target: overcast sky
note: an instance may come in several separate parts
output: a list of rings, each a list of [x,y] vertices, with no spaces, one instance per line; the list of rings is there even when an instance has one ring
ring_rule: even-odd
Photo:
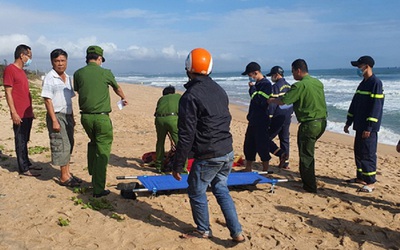
[[[190,50],[197,47],[204,47],[212,53],[214,60],[214,72],[231,71],[242,71],[249,61],[258,61],[266,71],[276,64],[288,70],[293,59],[302,58],[307,61],[310,69],[349,68],[351,60],[355,60],[362,55],[370,55],[376,60],[376,67],[387,67],[400,66],[400,1],[396,0],[329,0],[267,0],[119,0],[77,0],[59,1],[54,0],[4,1],[0,0],[0,61],[13,62],[13,53],[18,44],[24,43],[32,47],[33,59],[30,69],[50,70],[49,53],[56,48],[64,48],[69,54],[69,62],[68,73],[72,73],[77,69],[85,65],[85,50],[90,45],[100,45],[104,50],[106,61],[103,66],[111,69],[116,74],[133,72],[158,74],[183,72],[185,58]]]

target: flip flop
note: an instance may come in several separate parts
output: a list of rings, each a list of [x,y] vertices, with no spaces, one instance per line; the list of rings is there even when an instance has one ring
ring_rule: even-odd
[[[76,176],[75,176],[71,173],[72,178],[73,178],[76,182],[81,183],[84,181],[82,179]]]
[[[211,232],[210,231],[206,232],[200,231],[196,229],[197,230],[194,230],[185,234],[183,234],[179,237],[183,239],[200,238],[208,239],[212,238]]]
[[[364,186],[358,189],[357,192],[371,193],[376,188],[366,185],[364,185]]]
[[[31,166],[30,165],[29,170],[41,170],[44,168],[35,166]]]
[[[361,180],[356,178],[352,178],[352,179],[345,180],[346,183],[353,183],[351,184],[356,183],[366,185],[366,182],[365,182]]]
[[[31,177],[36,177],[41,176],[41,174],[35,173],[31,173],[28,169],[28,171],[21,173],[21,175]]]
[[[72,177],[70,177],[67,181],[63,182],[60,181],[59,183],[61,186],[72,187],[77,187],[81,185]]]

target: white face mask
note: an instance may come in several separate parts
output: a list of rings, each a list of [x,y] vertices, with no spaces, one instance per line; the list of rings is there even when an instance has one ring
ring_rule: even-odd
[[[24,68],[25,67],[31,66],[30,65],[32,61],[33,60],[29,58],[24,64]]]
[[[366,69],[363,70],[362,68],[357,68],[357,75],[361,77],[363,77],[364,72]]]

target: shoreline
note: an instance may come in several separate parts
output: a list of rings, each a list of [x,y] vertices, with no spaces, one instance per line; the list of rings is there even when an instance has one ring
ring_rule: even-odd
[[[333,133],[331,135],[327,135],[328,138],[334,140],[342,141],[346,142],[346,146],[353,146],[354,140],[355,135],[349,134],[345,134],[329,130],[325,130],[323,137],[327,134]],[[248,106],[235,103],[230,103],[230,108],[235,110],[237,114],[243,121],[247,121],[246,117],[247,113]],[[390,152],[392,147],[395,153],[397,153],[395,149],[397,142],[393,144],[378,142],[378,153],[381,147],[386,152]],[[119,84],[126,85],[137,85],[156,89],[160,89],[160,94],[163,88],[163,87],[154,86],[137,83],[118,82]],[[291,133],[297,134],[297,127],[294,131],[293,128],[299,124],[296,119],[294,112],[291,123]],[[183,94],[183,92],[177,90],[177,93]],[[350,142],[347,140],[351,140]]]

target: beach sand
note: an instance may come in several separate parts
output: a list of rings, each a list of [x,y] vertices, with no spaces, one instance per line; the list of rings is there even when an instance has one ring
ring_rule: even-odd
[[[267,184],[234,188],[231,192],[247,241],[237,245],[232,242],[222,214],[214,196],[208,192],[211,224],[214,236],[211,240],[199,239],[180,239],[179,235],[194,227],[189,201],[185,191],[178,191],[153,197],[150,192],[140,193],[136,200],[123,199],[116,188],[116,184],[133,180],[116,180],[116,176],[155,175],[154,169],[142,164],[141,157],[144,153],[155,150],[156,135],[153,115],[156,103],[161,94],[161,89],[141,85],[121,84],[129,103],[122,111],[117,109],[118,96],[111,92],[114,111],[110,114],[114,128],[114,140],[107,175],[107,184],[112,193],[105,198],[113,205],[114,211],[105,209],[98,211],[88,208],[84,209],[82,204],[76,205],[72,198],[88,203],[91,198],[91,191],[81,194],[57,184],[59,168],[50,164],[50,152],[31,154],[30,158],[35,166],[44,167],[39,178],[19,176],[17,171],[12,126],[5,98],[0,98],[1,116],[0,146],[3,152],[0,161],[0,249],[64,249],[68,247],[75,249],[304,249],[400,249],[400,203],[399,198],[400,168],[399,155],[394,146],[378,145],[378,172],[376,190],[371,193],[357,193],[358,184],[345,184],[343,180],[355,177],[355,169],[351,136],[326,132],[316,144],[316,172],[319,189],[318,195],[302,192],[298,169],[298,152],[296,142],[297,123],[291,125],[291,141],[290,170],[283,170],[271,167],[273,178],[288,178],[289,182],[277,183],[274,193],[269,193],[271,185]],[[88,187],[91,181],[86,168],[86,147],[88,139],[81,125],[77,102],[74,97],[76,127],[75,142],[71,167],[73,174],[84,179],[83,186]],[[246,112],[243,107],[231,106],[232,119],[231,130],[233,134],[235,154],[241,155],[247,122],[245,118]],[[29,147],[49,147],[47,130],[41,126],[39,118],[34,121]],[[59,218],[70,221],[68,226],[59,226]],[[278,165],[278,160],[275,156],[271,161],[271,165]],[[122,217],[121,221],[114,219],[116,215]]]

